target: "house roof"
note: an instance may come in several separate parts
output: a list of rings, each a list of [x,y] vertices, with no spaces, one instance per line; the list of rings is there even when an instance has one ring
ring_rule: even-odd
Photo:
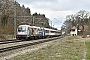
[[[76,26],[72,26],[71,30],[72,29],[76,29]]]
[[[82,30],[84,28],[81,26],[79,26],[79,29]]]

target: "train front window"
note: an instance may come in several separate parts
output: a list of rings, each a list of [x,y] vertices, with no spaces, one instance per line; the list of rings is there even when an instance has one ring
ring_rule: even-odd
[[[20,32],[24,32],[26,29],[26,27],[19,27],[18,30]]]

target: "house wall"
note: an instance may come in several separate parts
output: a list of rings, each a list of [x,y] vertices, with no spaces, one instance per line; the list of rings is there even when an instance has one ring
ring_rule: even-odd
[[[72,31],[72,29],[70,33],[71,35],[72,36],[77,36],[77,29],[74,30],[76,31]]]

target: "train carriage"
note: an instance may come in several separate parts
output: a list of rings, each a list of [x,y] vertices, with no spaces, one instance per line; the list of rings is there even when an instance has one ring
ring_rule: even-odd
[[[51,29],[45,28],[45,35],[49,37],[53,37],[58,36],[60,35],[60,31],[58,30]]]
[[[61,31],[60,30],[56,30],[47,28],[40,28],[39,32],[40,36],[45,37],[51,37],[60,36],[61,35]]]

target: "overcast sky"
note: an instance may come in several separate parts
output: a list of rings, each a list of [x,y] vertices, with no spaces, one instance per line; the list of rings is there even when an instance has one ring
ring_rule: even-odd
[[[31,15],[32,14],[36,12],[41,14],[45,14],[46,17],[50,19],[51,22],[52,20],[52,25],[55,25],[53,26],[57,28],[57,26],[59,30],[62,24],[65,20],[65,17],[68,15],[74,14],[80,11],[81,10],[85,10],[89,12],[90,10],[90,1],[88,0],[15,0],[17,1],[22,5],[23,4],[26,6],[24,7],[29,7],[31,11]]]

